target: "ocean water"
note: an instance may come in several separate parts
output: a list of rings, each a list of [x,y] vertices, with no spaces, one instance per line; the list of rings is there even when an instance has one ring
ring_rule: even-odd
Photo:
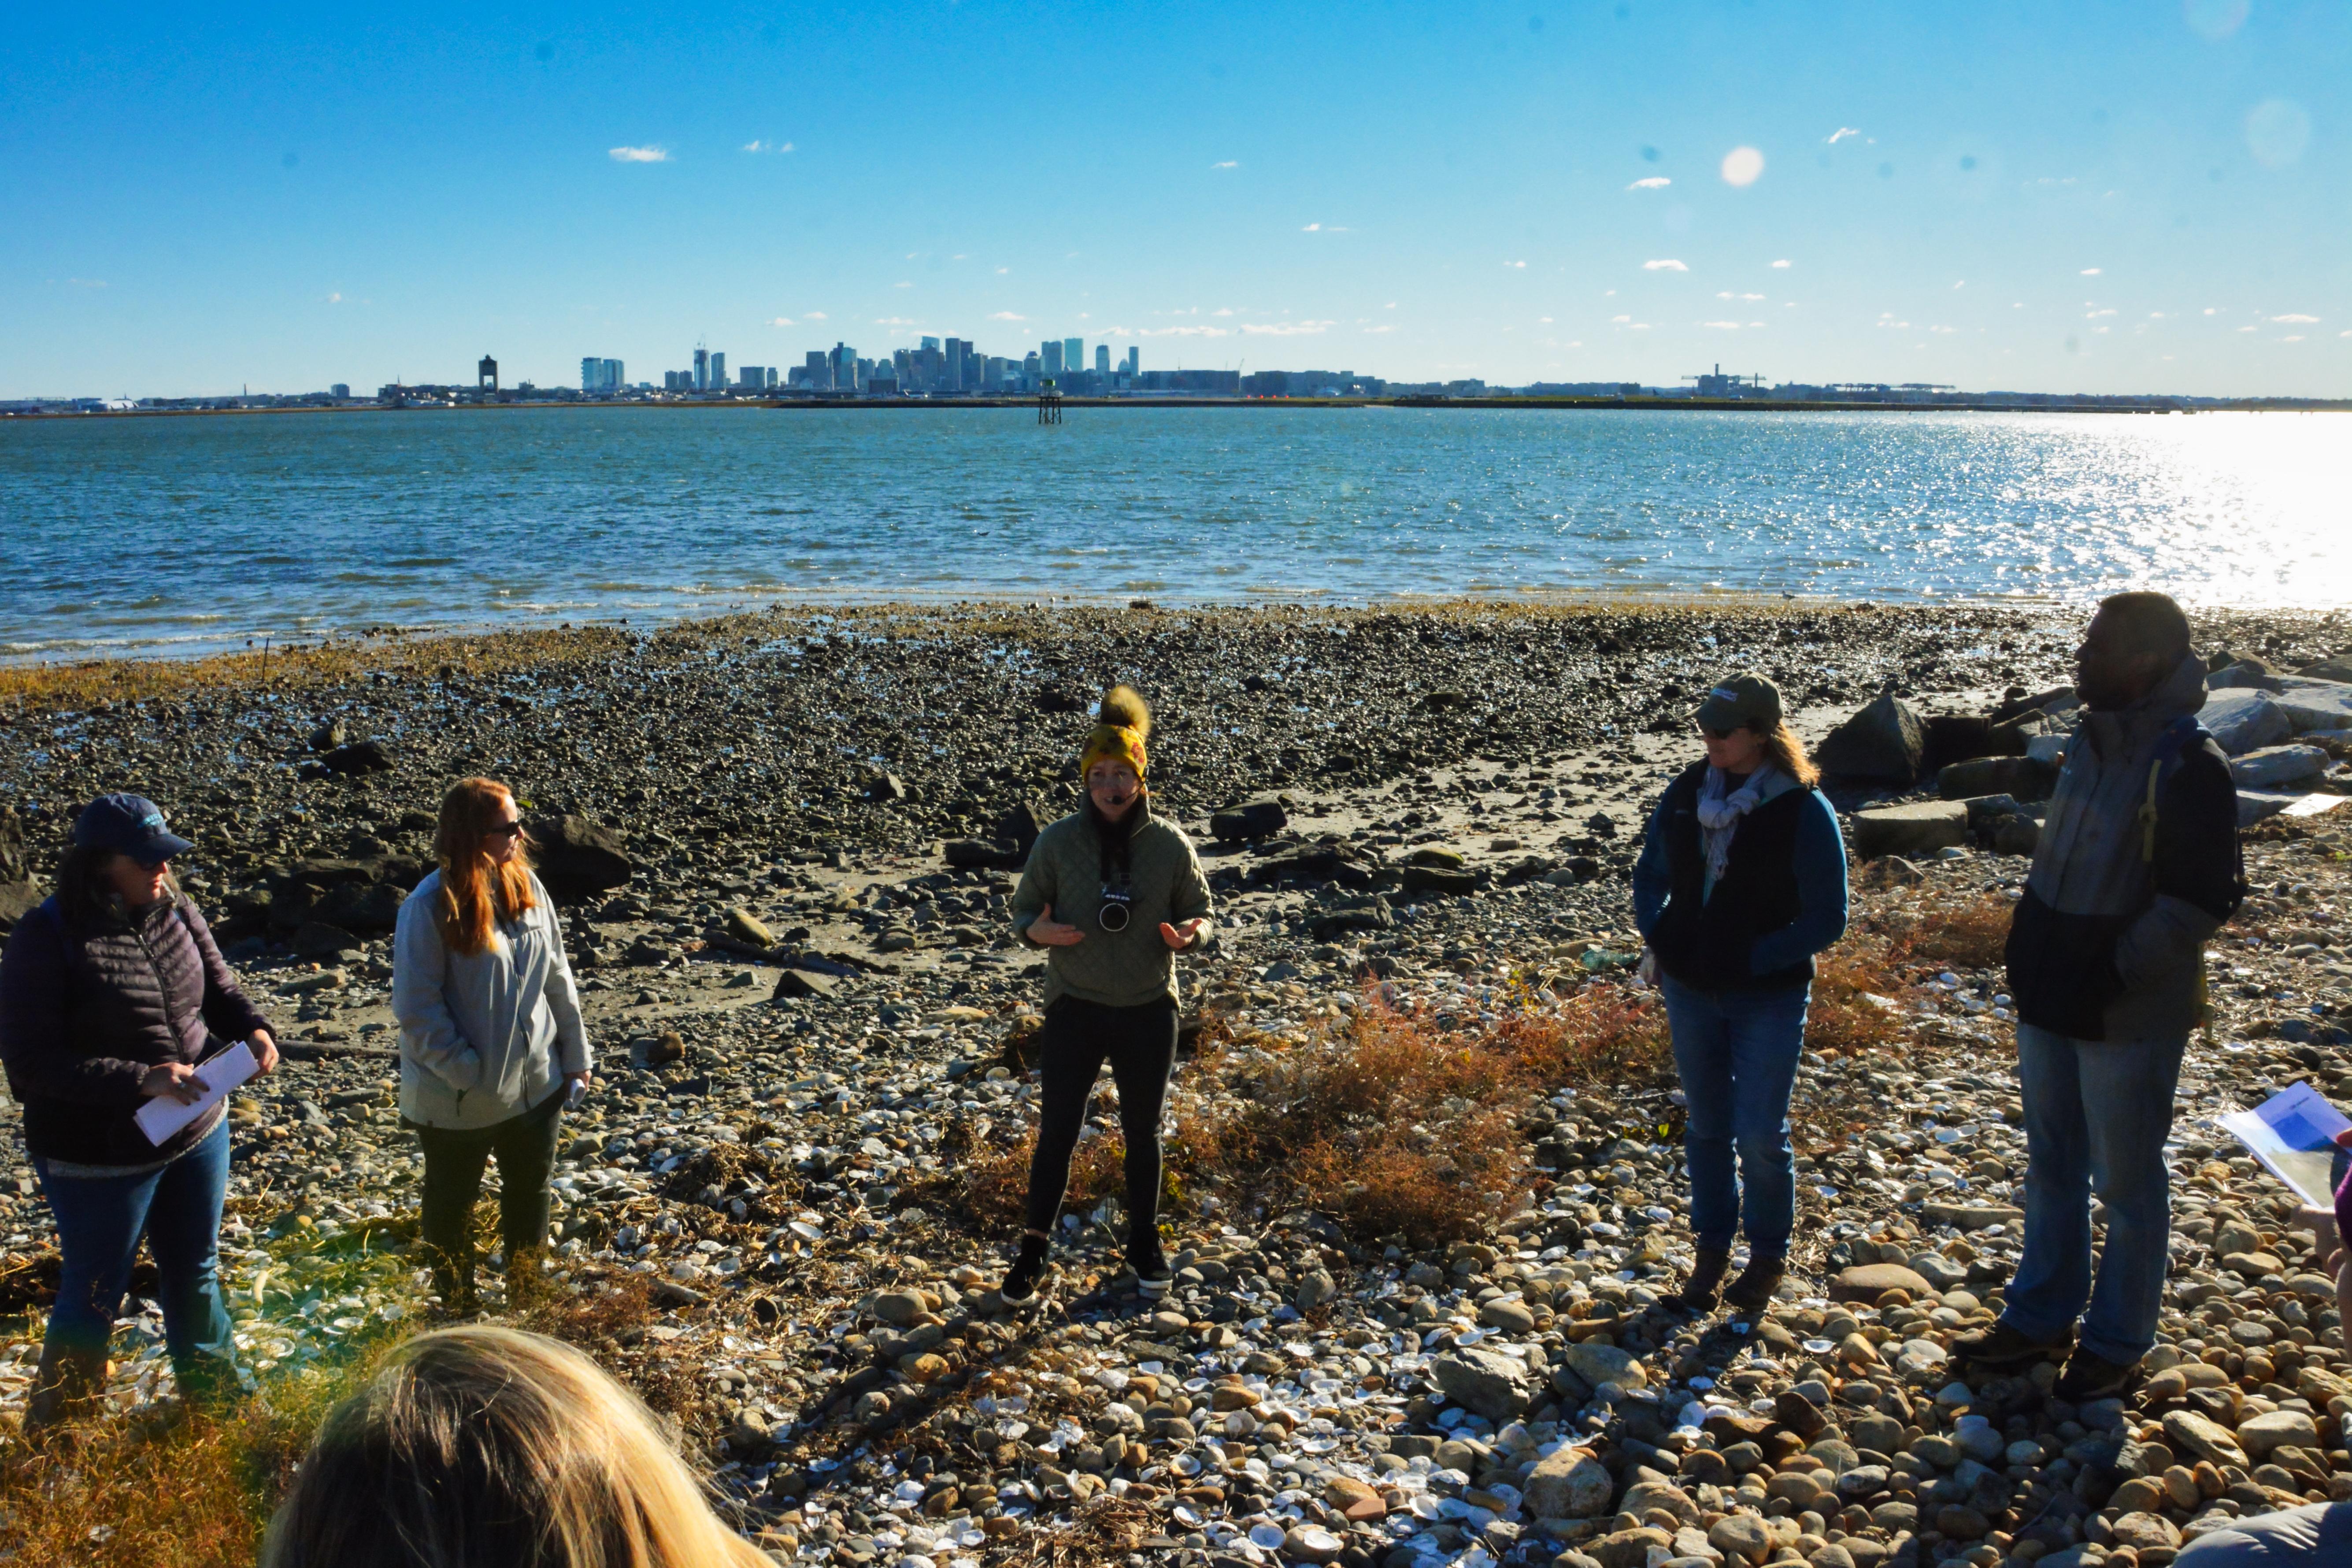
[[[1449,409],[1072,408],[1060,427],[1039,427],[1031,410],[941,407],[866,412],[712,408],[503,409],[0,421],[0,658],[189,652],[349,627],[655,618],[780,600],[1148,597],[1164,603],[1276,598],[1373,604],[1403,596],[1765,594],[1874,600],[2083,599],[2132,585],[2243,605],[2335,605],[2352,597],[2352,420],[2339,415],[1734,414]]]

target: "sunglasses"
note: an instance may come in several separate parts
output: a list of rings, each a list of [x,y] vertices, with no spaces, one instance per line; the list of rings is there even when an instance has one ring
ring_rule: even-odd
[[[1718,742],[1727,741],[1738,731],[1735,730],[1718,730],[1701,725],[1698,731],[1708,740]]]
[[[509,838],[520,837],[525,831],[522,822],[518,819],[496,824],[486,831],[486,837]]]

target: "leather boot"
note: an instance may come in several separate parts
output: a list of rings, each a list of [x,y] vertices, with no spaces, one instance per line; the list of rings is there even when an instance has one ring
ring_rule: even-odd
[[[25,1409],[21,1430],[27,1443],[45,1442],[58,1427],[93,1413],[106,1384],[109,1364],[104,1352],[65,1347],[53,1342],[45,1342]]]
[[[1685,1310],[1699,1312],[1712,1311],[1717,1305],[1724,1279],[1729,1268],[1731,1254],[1728,1248],[1696,1248],[1693,1271],[1676,1299],[1677,1305]]]
[[[1769,1305],[1786,1274],[1785,1258],[1751,1257],[1750,1260],[1738,1277],[1723,1293],[1724,1303],[1742,1312],[1752,1313],[1761,1311]]]

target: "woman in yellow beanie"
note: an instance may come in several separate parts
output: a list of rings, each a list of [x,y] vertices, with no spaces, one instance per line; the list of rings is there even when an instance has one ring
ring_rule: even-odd
[[[1212,899],[1191,843],[1174,825],[1150,814],[1144,781],[1151,716],[1143,698],[1126,686],[1107,691],[1079,761],[1087,797],[1081,809],[1044,829],[1033,849],[1013,902],[1014,929],[1024,942],[1046,952],[1039,1127],[1019,1256],[1000,1288],[1006,1304],[1021,1307],[1035,1299],[1067,1181],[1070,1162],[1102,1063],[1111,1064],[1119,1096],[1129,1233],[1128,1256],[1144,1296],[1162,1295],[1172,1279],[1160,1245],[1156,1215],[1161,1178],[1160,1125],[1176,1047],[1178,994],[1172,957],[1206,941]]]

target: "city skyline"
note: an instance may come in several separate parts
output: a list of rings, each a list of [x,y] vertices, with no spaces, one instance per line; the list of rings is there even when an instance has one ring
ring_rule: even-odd
[[[738,363],[788,366],[838,338],[887,352],[971,331],[1076,337],[1171,368],[1371,363],[1397,381],[1664,383],[1717,361],[1780,381],[1870,380],[2070,391],[2339,396],[2352,391],[2352,253],[2341,237],[2352,195],[2340,84],[2352,70],[2352,11],[2320,4],[2190,0],[2186,5],[1937,13],[1825,5],[1791,18],[1724,7],[1527,5],[1449,16],[1208,7],[1061,21],[992,5],[819,10],[790,21],[725,5],[679,23],[598,5],[556,19],[427,10],[362,28],[305,10],[228,18],[47,12],[26,18],[0,72],[0,121],[15,176],[0,200],[0,289],[12,302],[0,396],[199,395],[448,378],[493,343],[514,382],[571,385],[583,353],[672,369],[677,342],[727,342]],[[885,91],[870,111],[826,108],[833,83],[864,73],[1010,84],[1004,98]],[[1035,79],[1100,87],[1031,101]]]

